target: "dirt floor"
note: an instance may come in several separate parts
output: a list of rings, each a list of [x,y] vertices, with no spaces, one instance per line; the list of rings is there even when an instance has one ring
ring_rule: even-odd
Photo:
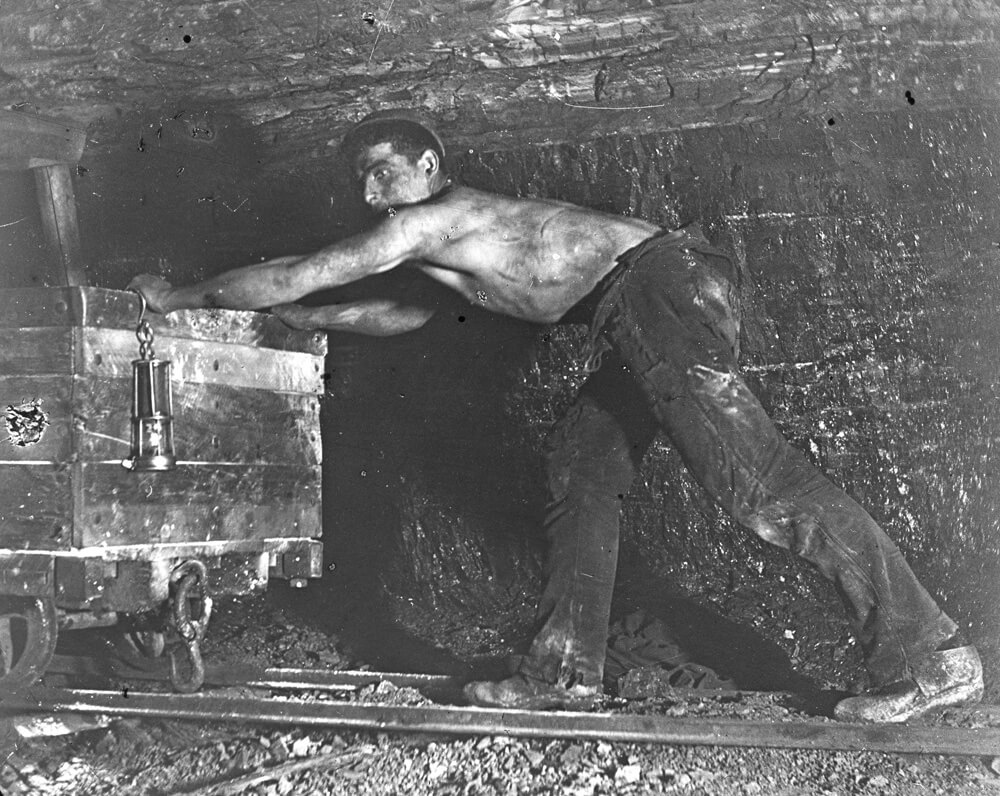
[[[0,761],[0,794],[90,795],[165,794],[260,794],[284,796],[291,794],[569,794],[577,796],[596,794],[791,794],[919,796],[923,794],[1000,794],[1000,761],[973,757],[933,757],[910,755],[523,739],[503,736],[469,737],[321,731],[284,726],[209,724],[153,720],[84,720],[76,734],[7,744]],[[323,587],[315,584],[303,593],[273,586],[266,595],[218,600],[204,650],[210,663],[250,662],[289,667],[386,669],[385,663],[417,662],[408,671],[483,674],[510,647],[505,630],[446,621],[449,638],[416,639],[378,622],[350,622],[358,607],[342,602],[340,611],[320,614],[315,608]],[[609,699],[604,708],[615,712],[796,722],[808,716],[783,694],[717,699],[707,692],[642,700]],[[430,704],[418,691],[384,684],[368,687],[348,699],[407,705]],[[922,721],[926,725],[969,724],[969,719],[947,714]],[[381,648],[371,637],[383,637]]]

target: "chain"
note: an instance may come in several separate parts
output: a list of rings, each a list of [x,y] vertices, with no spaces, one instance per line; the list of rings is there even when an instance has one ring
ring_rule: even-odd
[[[208,577],[206,565],[197,559],[191,559],[178,566],[171,575],[171,581],[175,587],[171,617],[173,626],[181,640],[181,646],[187,658],[188,672],[183,674],[179,661],[181,650],[172,650],[170,657],[170,677],[175,690],[184,693],[192,693],[200,688],[204,680],[205,670],[200,647],[212,611],[213,601],[208,592]],[[198,617],[191,618],[192,592],[200,593]]]
[[[152,329],[149,323],[145,318],[145,314],[147,309],[147,303],[143,294],[137,290],[132,290],[139,296],[140,302],[140,310],[138,323],[136,329],[136,337],[139,343],[140,358],[147,361],[151,360],[155,358],[155,352],[153,346],[153,341],[154,337]]]
[[[153,346],[153,340],[154,336],[148,321],[141,320],[138,325],[136,331],[136,336],[139,343],[140,358],[148,361],[155,358],[155,352]]]

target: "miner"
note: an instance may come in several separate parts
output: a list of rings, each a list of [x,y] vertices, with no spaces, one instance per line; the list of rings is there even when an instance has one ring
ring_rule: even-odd
[[[155,276],[140,275],[131,284],[159,312],[190,308],[268,309],[293,328],[338,330],[390,336],[422,327],[435,310],[405,301],[372,299],[311,307],[292,303],[304,296],[400,267],[416,268],[485,309],[534,323],[585,322],[590,330],[585,366],[590,375],[567,414],[554,427],[547,459],[550,500],[544,522],[549,549],[534,638],[517,671],[505,680],[470,682],[464,692],[474,705],[510,708],[587,708],[600,697],[617,553],[621,502],[655,433],[664,432],[698,482],[742,526],[813,564],[835,585],[864,654],[871,690],[839,701],[834,715],[849,721],[904,721],[940,707],[977,701],[983,690],[981,659],[916,578],[897,548],[870,515],[784,439],[741,377],[738,366],[740,322],[733,263],[694,226],[666,231],[644,220],[603,213],[556,201],[489,194],[454,183],[445,172],[443,144],[428,122],[405,110],[367,116],[348,133],[342,147],[364,201],[377,216],[372,228],[305,256],[284,257],[228,271],[198,284],[176,287]]]

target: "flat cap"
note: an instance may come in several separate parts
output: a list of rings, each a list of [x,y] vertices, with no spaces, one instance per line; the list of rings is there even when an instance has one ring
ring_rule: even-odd
[[[347,148],[351,143],[364,129],[377,123],[382,124],[393,122],[411,124],[423,129],[437,145],[443,157],[445,150],[444,143],[428,119],[418,111],[404,108],[396,108],[377,111],[366,116],[353,126],[344,137],[342,147]]]

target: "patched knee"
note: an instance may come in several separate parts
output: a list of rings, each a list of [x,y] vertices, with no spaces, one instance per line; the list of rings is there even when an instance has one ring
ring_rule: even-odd
[[[790,531],[785,520],[776,520],[758,515],[754,515],[746,520],[746,525],[763,540],[771,544],[787,549],[791,549],[792,539]]]
[[[691,379],[693,389],[695,393],[703,396],[711,403],[728,412],[741,412],[751,398],[748,394],[748,390],[739,375],[732,370],[723,366],[715,368],[700,364],[689,369],[688,374]]]
[[[746,519],[744,523],[766,542],[790,550],[795,553],[801,555],[810,551],[817,545],[819,525],[815,517],[800,511],[796,511],[793,507],[779,503],[767,507],[757,512]]]
[[[756,533],[760,538],[769,543],[787,549],[792,549],[795,539],[796,523],[799,519],[792,506],[778,502],[765,506],[745,519],[746,525]]]

